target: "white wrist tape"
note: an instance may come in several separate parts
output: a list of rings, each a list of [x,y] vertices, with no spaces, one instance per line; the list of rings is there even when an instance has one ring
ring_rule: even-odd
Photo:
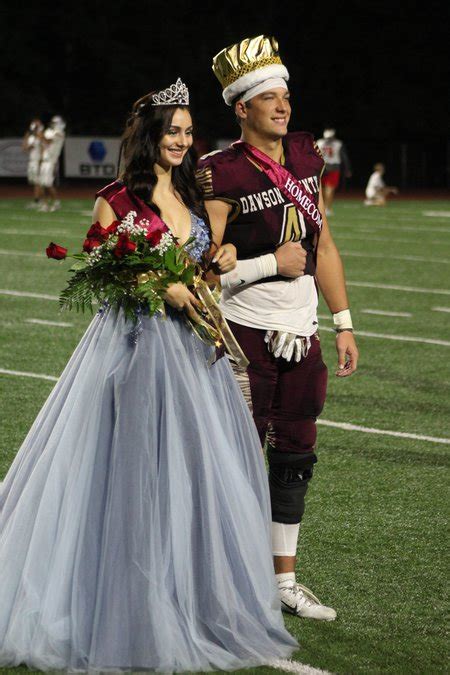
[[[335,328],[343,330],[346,329],[353,329],[353,327],[350,310],[346,309],[333,314],[333,321]]]
[[[238,260],[235,269],[220,276],[221,286],[225,290],[250,284],[263,278],[274,276],[277,274],[277,262],[274,254],[269,254],[246,260]]]

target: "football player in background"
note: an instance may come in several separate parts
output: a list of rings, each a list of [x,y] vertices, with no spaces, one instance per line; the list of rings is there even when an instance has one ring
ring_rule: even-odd
[[[385,206],[386,204],[387,197],[392,194],[398,194],[398,188],[390,186],[386,186],[383,177],[385,170],[384,164],[380,163],[376,163],[374,166],[374,171],[371,175],[368,182],[365,193],[366,198],[364,204],[368,206]]]
[[[33,201],[28,204],[25,208],[39,208],[42,190],[39,184],[39,175],[42,156],[42,138],[44,127],[42,121],[38,118],[34,118],[31,122],[24,136],[22,147],[23,151],[28,153],[27,176],[28,183],[33,187]]]
[[[326,216],[333,215],[333,205],[335,192],[339,185],[342,174],[347,178],[351,178],[351,168],[349,158],[344,145],[342,141],[336,138],[336,133],[334,128],[326,128],[323,133],[323,138],[316,140],[325,161],[325,168],[322,177],[323,196],[325,205]]]
[[[39,183],[41,187],[44,200],[39,210],[48,211],[54,211],[60,208],[61,204],[54,184],[58,169],[60,156],[62,151],[65,140],[65,122],[61,116],[57,115],[52,117],[49,127],[43,132],[43,144],[42,161],[40,166]]]

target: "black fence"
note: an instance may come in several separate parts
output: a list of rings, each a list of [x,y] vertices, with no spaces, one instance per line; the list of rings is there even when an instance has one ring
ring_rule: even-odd
[[[397,186],[401,189],[441,189],[450,188],[450,140],[444,137],[441,141],[423,142],[399,142],[367,141],[363,140],[346,142],[346,146],[352,167],[352,178],[346,181],[347,187],[364,188],[376,162],[381,162],[386,165],[385,183]]]

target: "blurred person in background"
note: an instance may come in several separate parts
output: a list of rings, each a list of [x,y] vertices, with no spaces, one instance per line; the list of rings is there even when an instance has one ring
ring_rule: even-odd
[[[387,197],[391,194],[398,194],[398,187],[386,186],[383,177],[385,170],[385,165],[381,163],[376,163],[373,168],[374,170],[369,179],[365,193],[366,198],[364,204],[368,206],[386,206]]]
[[[39,175],[42,156],[42,138],[44,130],[44,126],[41,120],[36,117],[31,122],[24,136],[22,146],[23,151],[28,153],[27,178],[29,185],[33,187],[33,201],[28,204],[26,208],[38,208],[40,202],[42,190],[39,184]]]
[[[334,194],[340,183],[342,172],[346,178],[350,178],[352,174],[349,158],[344,145],[342,141],[336,138],[336,131],[332,128],[326,128],[323,133],[323,138],[316,140],[325,161],[325,167],[322,179],[323,194],[326,211],[326,215],[333,215],[333,210]]]
[[[61,204],[54,185],[59,163],[59,159],[65,142],[65,130],[66,124],[61,116],[56,115],[52,117],[49,127],[43,132],[43,142],[42,161],[40,166],[39,179],[39,183],[42,190],[43,201],[38,210],[47,211],[54,211],[60,208]]]

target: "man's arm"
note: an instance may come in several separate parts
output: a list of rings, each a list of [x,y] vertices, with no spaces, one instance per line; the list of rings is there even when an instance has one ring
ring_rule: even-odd
[[[349,309],[343,265],[339,252],[334,242],[325,216],[323,216],[323,227],[319,239],[317,253],[316,279],[326,302],[333,315]],[[352,332],[347,329],[337,333],[336,340],[336,347],[338,354],[338,376],[348,376],[356,370],[358,359],[358,349]],[[321,213],[325,213],[322,191],[319,200],[319,206]]]
[[[27,131],[24,136],[22,141],[22,145],[21,147],[22,151],[26,152],[30,152],[31,148],[30,144],[29,143],[29,139],[31,135],[31,131]]]
[[[273,254],[269,254],[245,260],[238,260],[235,269],[220,277],[209,270],[207,277],[208,281],[215,282],[225,287],[243,286],[263,278],[278,274],[291,278],[295,278],[303,275],[306,263],[306,252],[299,242],[287,242],[278,248]],[[231,211],[231,205],[224,201],[217,199],[205,201],[205,203],[211,226],[214,245],[220,247],[223,239],[228,217]]]

